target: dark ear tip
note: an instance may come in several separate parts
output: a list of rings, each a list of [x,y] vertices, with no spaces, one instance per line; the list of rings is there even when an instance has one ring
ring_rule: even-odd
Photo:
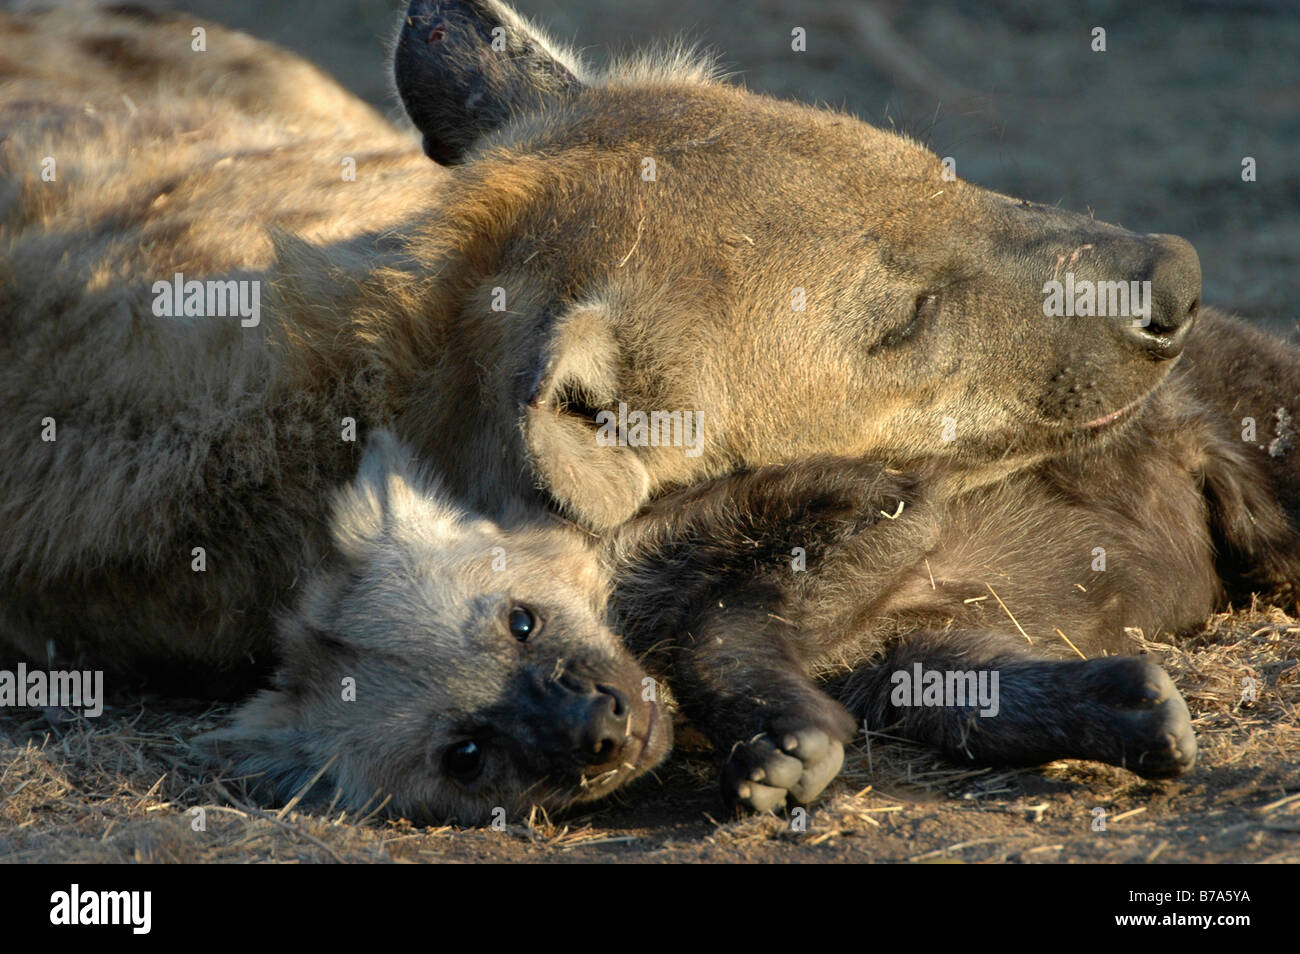
[[[393,67],[397,90],[409,117],[424,136],[424,152],[442,166],[460,164],[476,140],[503,126],[520,107],[532,108],[551,98],[565,95],[582,85],[572,70],[552,53],[544,39],[533,34],[502,0],[412,0],[396,44]]]

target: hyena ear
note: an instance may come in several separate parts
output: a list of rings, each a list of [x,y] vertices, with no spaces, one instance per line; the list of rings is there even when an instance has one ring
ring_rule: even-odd
[[[406,111],[424,137],[424,151],[440,165],[461,164],[473,143],[485,134],[504,125],[513,113],[580,88],[583,70],[577,58],[561,50],[506,5],[495,0],[412,0],[401,27],[395,51],[395,83]]]
[[[619,397],[616,388],[619,348],[610,330],[608,313],[601,303],[574,308],[558,320],[552,349],[527,405],[524,439],[535,471],[552,497],[574,520],[595,531],[609,530],[631,518],[648,498],[651,486],[649,471],[634,448],[603,439],[617,429],[608,421],[617,419]]]
[[[297,708],[285,693],[275,690],[264,690],[239,708],[230,726],[197,736],[191,742],[192,751],[207,765],[225,767],[238,776],[247,778],[247,784],[260,800],[271,803],[283,802],[297,794],[317,773],[318,754],[311,750],[308,737],[299,723]],[[316,787],[327,783],[322,777]]]
[[[370,434],[355,480],[336,496],[331,525],[332,536],[336,547],[345,557],[364,561],[379,540],[414,533],[426,542],[447,542],[464,534],[462,514],[446,500],[443,493],[432,479],[420,475],[413,454],[389,431],[378,429]]]

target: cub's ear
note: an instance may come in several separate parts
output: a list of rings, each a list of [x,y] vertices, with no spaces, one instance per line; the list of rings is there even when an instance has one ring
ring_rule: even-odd
[[[381,539],[418,537],[420,541],[435,543],[448,542],[464,534],[463,513],[455,508],[432,478],[420,475],[412,453],[390,432],[380,429],[371,433],[354,482],[339,492],[335,499],[331,523],[331,534],[338,552],[349,558],[363,562]]]
[[[616,431],[618,400],[616,372],[620,358],[618,346],[610,330],[608,313],[603,303],[577,307],[558,319],[551,352],[527,406],[524,437],[533,468],[551,496],[569,515],[591,530],[604,531],[616,527],[636,513],[649,496],[651,481],[646,465],[634,449],[603,438]]]
[[[412,0],[401,27],[395,51],[395,80],[403,105],[416,127],[423,133],[425,153],[442,165],[460,164],[473,144],[485,134],[504,125],[513,113],[580,88],[583,70],[577,58],[561,50],[506,5],[495,0]]]
[[[354,485],[359,492],[368,492],[375,496],[383,509],[390,509],[390,490],[399,492],[413,483],[414,460],[412,452],[400,442],[395,434],[385,429],[379,428],[372,431],[368,437]]]
[[[286,693],[275,690],[264,690],[239,708],[228,727],[199,735],[192,740],[191,749],[206,765],[224,767],[235,775],[247,778],[247,785],[258,800],[270,803],[282,803],[296,795],[315,778],[314,789],[333,786],[319,771],[319,754],[313,751],[307,733],[302,729],[297,706]]]

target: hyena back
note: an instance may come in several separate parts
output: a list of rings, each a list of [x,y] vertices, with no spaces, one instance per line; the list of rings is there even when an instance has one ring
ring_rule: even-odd
[[[319,366],[299,327],[285,321],[286,302],[307,294],[281,266],[310,249],[329,250],[332,263],[312,273],[313,294],[333,310],[400,253],[387,233],[434,198],[445,175],[420,155],[410,138],[303,60],[249,37],[180,14],[149,14],[144,8],[62,5],[48,12],[0,16],[0,105],[6,133],[0,143],[0,395],[13,417],[0,436],[6,466],[0,476],[0,635],[35,659],[87,660],[116,673],[119,685],[147,672],[158,687],[231,697],[250,685],[249,658],[267,663],[272,610],[287,595],[304,548],[324,546],[322,501],[357,468],[356,440],[391,411],[380,368],[361,364],[341,376]],[[178,274],[186,280],[233,282],[258,293],[261,317],[158,314],[158,282],[173,286]],[[205,50],[194,50],[194,28],[205,29]],[[349,162],[362,173],[345,180]]]

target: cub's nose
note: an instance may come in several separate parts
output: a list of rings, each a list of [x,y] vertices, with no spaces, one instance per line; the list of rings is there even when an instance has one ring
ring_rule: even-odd
[[[629,707],[628,699],[620,690],[605,684],[598,684],[582,676],[567,671],[552,684],[549,705],[552,730],[547,741],[553,753],[566,755],[579,764],[590,766],[612,765],[620,757],[627,738]]]
[[[1199,310],[1202,279],[1198,255],[1191,244],[1177,235],[1148,235],[1151,250],[1147,268],[1150,284],[1149,316],[1129,320],[1122,329],[1131,344],[1156,360],[1169,360],[1180,354]]]
[[[575,751],[588,765],[603,765],[617,759],[626,738],[628,703],[626,697],[615,688],[598,684],[588,706],[587,716],[584,729],[580,732]]]

